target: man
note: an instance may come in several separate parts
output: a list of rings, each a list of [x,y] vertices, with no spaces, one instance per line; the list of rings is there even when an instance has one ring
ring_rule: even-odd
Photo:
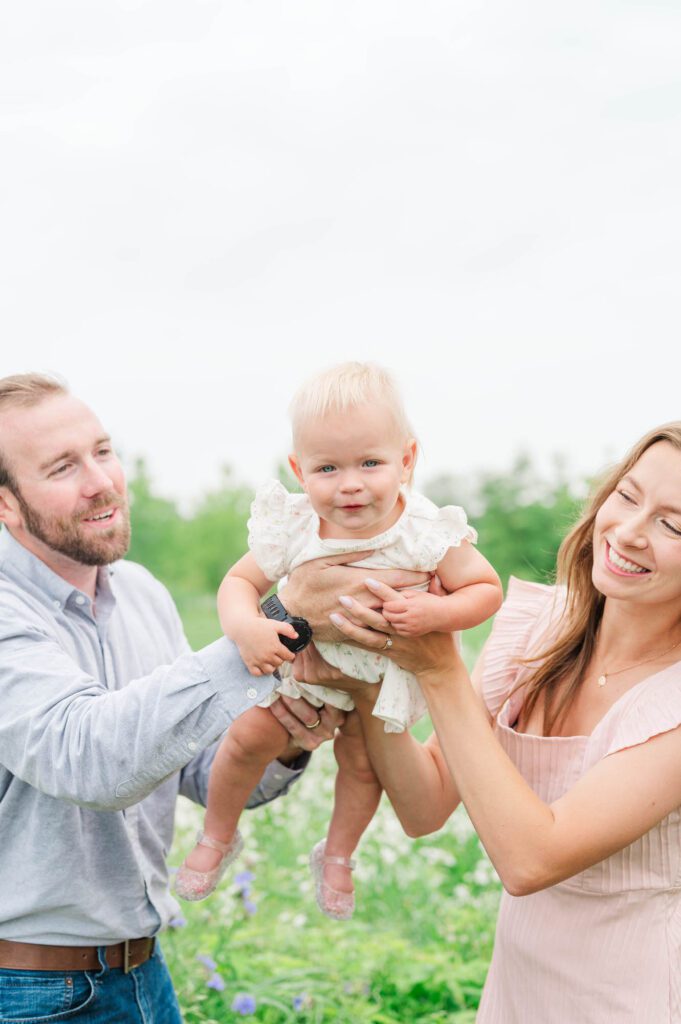
[[[169,891],[165,858],[172,839],[174,806],[178,792],[204,804],[213,746],[234,718],[272,690],[273,678],[249,676],[232,643],[225,638],[191,653],[175,607],[166,589],[139,565],[123,561],[130,533],[124,474],[105,430],[91,411],[53,378],[29,374],[0,380],[0,602],[0,886],[0,1016],[15,1019],[78,1017],[78,1021],[178,1024],[181,1018],[167,970],[154,938],[177,909]],[[271,764],[251,801],[260,804],[287,790],[311,750],[331,736],[343,718],[333,709],[317,710],[302,702],[276,708],[292,737],[290,764]],[[325,622],[339,588],[334,572],[344,573],[341,592],[358,593],[361,583],[348,587],[347,572],[331,560],[306,579],[304,566],[286,599],[290,613],[317,606],[316,628]]]

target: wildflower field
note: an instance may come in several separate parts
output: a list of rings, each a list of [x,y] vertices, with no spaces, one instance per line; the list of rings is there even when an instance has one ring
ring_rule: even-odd
[[[197,904],[182,904],[181,914],[163,942],[187,1024],[218,1024],[247,1019],[275,1024],[286,1022],[369,1024],[473,1022],[491,952],[499,886],[464,812],[459,809],[441,833],[411,841],[403,833],[385,798],[359,849],[356,874],[357,910],[351,922],[328,921],[317,909],[308,864],[309,850],[324,834],[331,807],[335,764],[329,743],[313,757],[310,767],[288,796],[242,816],[245,851],[210,899]],[[179,603],[191,641],[198,646],[214,637],[212,599],[195,599]],[[176,841],[170,859],[177,866],[191,846],[202,813],[183,799],[178,808]],[[471,657],[482,636],[467,636],[467,656]],[[420,738],[428,734],[428,723],[420,723]]]

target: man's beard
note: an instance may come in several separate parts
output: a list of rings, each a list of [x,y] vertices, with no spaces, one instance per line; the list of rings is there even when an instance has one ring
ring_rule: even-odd
[[[127,552],[130,541],[130,524],[128,507],[125,499],[113,492],[105,496],[107,500],[101,497],[89,508],[69,518],[43,516],[26,502],[21,494],[16,490],[15,495],[19,503],[27,532],[53,550],[81,564],[91,566],[103,566],[123,557]],[[83,518],[92,516],[111,508],[118,509],[117,523],[107,530],[86,533],[87,528],[82,525]]]

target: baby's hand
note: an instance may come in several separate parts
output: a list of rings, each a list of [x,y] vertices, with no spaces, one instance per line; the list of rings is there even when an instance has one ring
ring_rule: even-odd
[[[438,614],[441,598],[431,593],[418,591],[403,591],[398,598],[392,599],[384,603],[382,611],[385,618],[400,636],[420,636],[438,630]]]
[[[284,661],[292,662],[296,656],[282,644],[279,634],[295,639],[297,634],[294,628],[289,623],[268,619],[263,616],[255,616],[245,627],[239,630],[239,635],[233,637],[245,664],[251,674],[257,676],[272,674]]]

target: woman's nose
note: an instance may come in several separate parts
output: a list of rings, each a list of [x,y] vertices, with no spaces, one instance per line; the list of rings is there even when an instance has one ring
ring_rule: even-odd
[[[628,518],[616,527],[614,533],[615,538],[621,545],[641,549],[646,547],[648,543],[646,528],[646,518],[642,515],[636,515]]]

